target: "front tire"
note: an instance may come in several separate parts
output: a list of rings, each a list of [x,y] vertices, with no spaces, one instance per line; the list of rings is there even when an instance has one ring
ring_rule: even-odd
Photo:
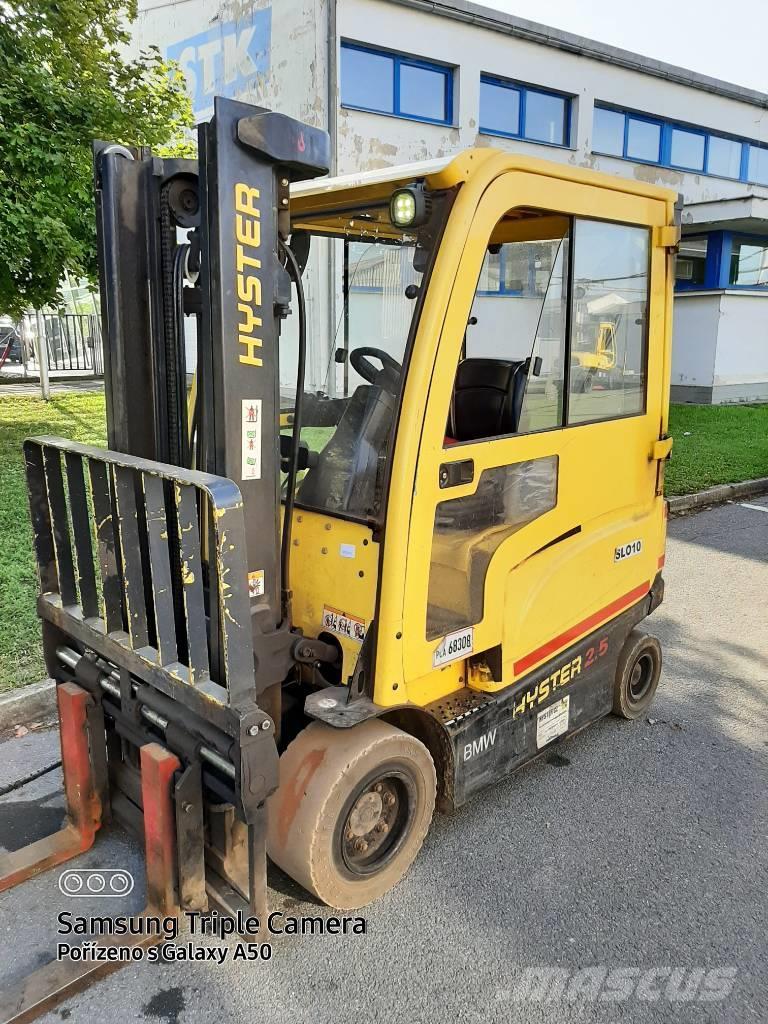
[[[659,682],[662,664],[662,655],[660,641],[654,636],[633,630],[629,635],[619,657],[614,687],[613,714],[629,720],[635,720],[641,717],[653,701]]]
[[[429,751],[419,740],[384,722],[373,719],[348,729],[335,729],[321,722],[313,722],[291,743],[280,758],[280,785],[270,800],[267,848],[270,858],[292,878],[329,906],[344,910],[361,908],[385,893],[403,877],[418,854],[431,822],[436,796],[436,773]]]

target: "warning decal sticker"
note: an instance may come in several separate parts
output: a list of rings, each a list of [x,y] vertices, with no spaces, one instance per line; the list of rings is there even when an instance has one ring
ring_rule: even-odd
[[[569,725],[569,704],[570,696],[566,696],[542,711],[537,716],[537,727],[536,740],[538,749],[543,747],[559,736],[567,732]]]
[[[263,569],[248,573],[248,586],[249,598],[253,599],[264,595],[265,589],[265,574]]]
[[[261,478],[261,467],[262,403],[260,399],[243,399],[242,404],[242,457],[241,480],[257,480]]]
[[[323,610],[323,628],[332,632],[360,643],[365,639],[366,629],[364,620],[337,610],[331,607],[325,606]]]

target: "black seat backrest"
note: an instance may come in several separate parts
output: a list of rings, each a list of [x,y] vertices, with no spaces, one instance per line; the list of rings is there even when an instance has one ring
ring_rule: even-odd
[[[456,374],[452,423],[450,427],[451,435],[458,441],[468,441],[514,433],[517,429],[525,389],[526,375],[523,361],[500,360],[485,358],[466,358],[459,363]]]
[[[390,391],[376,385],[362,384],[355,389],[333,434],[319,455],[316,464],[308,470],[297,490],[296,498],[300,503],[329,512],[344,512],[360,515],[374,515],[380,465],[396,410],[396,400]]]

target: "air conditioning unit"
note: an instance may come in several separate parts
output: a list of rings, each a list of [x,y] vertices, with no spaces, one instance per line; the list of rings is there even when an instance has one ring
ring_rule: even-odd
[[[678,256],[675,269],[675,275],[677,280],[686,281],[693,281],[694,264],[692,260],[681,258]]]

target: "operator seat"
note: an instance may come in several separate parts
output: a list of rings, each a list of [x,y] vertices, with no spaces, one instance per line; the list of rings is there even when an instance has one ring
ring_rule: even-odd
[[[380,485],[380,470],[397,405],[392,389],[394,384],[388,379],[388,387],[381,387],[378,382],[385,379],[386,371],[382,371],[377,378],[377,383],[359,385],[350,398],[333,435],[318,456],[316,464],[308,470],[297,490],[296,498],[300,503],[332,513],[374,515],[376,511],[377,489]]]
[[[449,426],[450,436],[457,441],[470,441],[515,433],[518,427],[527,377],[527,360],[517,361],[486,358],[466,358],[459,363],[456,374],[451,422]]]

